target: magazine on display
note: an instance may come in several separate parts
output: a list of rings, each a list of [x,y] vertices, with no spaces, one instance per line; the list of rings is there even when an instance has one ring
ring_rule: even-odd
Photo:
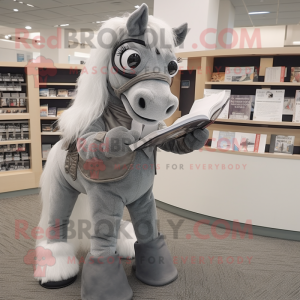
[[[295,98],[293,97],[284,97],[283,111],[283,115],[293,115],[294,111],[295,102]]]
[[[253,82],[254,76],[254,66],[250,66],[252,67],[226,67],[225,72],[225,77],[224,81],[227,82]]]
[[[300,82],[300,67],[291,67],[291,73],[290,82]]]
[[[41,89],[39,89],[39,96],[42,97],[49,97],[49,89],[45,88]]]
[[[229,100],[227,96],[225,90],[223,92],[206,97],[195,101],[190,111],[190,113],[178,119],[170,126],[166,128],[152,132],[134,144],[130,145],[132,151],[145,148],[150,146],[154,147],[182,136],[191,132],[197,129],[203,129],[209,126],[217,119],[219,115],[227,104]]]
[[[224,82],[225,78],[225,72],[213,72],[211,78],[211,82]]]
[[[204,97],[210,96],[214,94],[217,94],[223,91],[225,91],[225,93],[226,97],[230,98],[231,92],[231,90],[227,90],[213,89],[204,89]],[[228,119],[228,115],[229,105],[230,99],[227,104],[224,108],[220,115],[219,115],[218,119]]]
[[[264,153],[266,144],[267,135],[265,134],[246,133],[238,132],[233,132],[213,131],[212,141],[211,148],[225,150],[232,150],[234,151],[245,152]]]
[[[48,117],[48,104],[42,104],[44,105],[40,105],[40,117]]]
[[[293,118],[293,122],[295,122],[299,123],[300,121],[300,90],[296,90],[295,99],[294,111]]]
[[[66,89],[58,89],[57,92],[57,97],[68,97],[68,90]]]
[[[265,76],[264,81],[267,82],[284,82],[284,78],[286,75],[286,68],[283,66],[279,67],[267,67],[265,71]]]
[[[269,152],[272,153],[292,154],[293,154],[295,136],[290,136],[276,135],[272,134],[271,137],[270,144],[270,148]]]
[[[249,95],[231,95],[229,105],[229,111],[228,116],[229,114],[229,119],[231,119],[250,120],[251,109],[252,103],[252,97]]]
[[[256,89],[255,103],[253,120],[258,121],[267,121],[280,122],[282,121],[282,117],[284,98],[285,90],[276,90]]]

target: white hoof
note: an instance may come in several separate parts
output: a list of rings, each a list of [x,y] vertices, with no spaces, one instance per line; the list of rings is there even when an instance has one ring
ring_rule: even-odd
[[[120,233],[119,237],[117,241],[117,251],[120,257],[125,258],[130,258],[130,259],[135,257],[134,244],[137,240],[136,237],[132,223],[127,221],[121,220],[120,229]]]
[[[34,269],[34,277],[42,283],[45,283],[51,281],[59,281],[68,279],[78,274],[79,270],[79,264],[77,259],[75,255],[73,247],[69,244],[64,242],[57,242],[52,244],[48,244],[47,241],[43,241],[33,250],[28,251],[27,255],[24,258],[24,262],[27,264],[32,264]]]

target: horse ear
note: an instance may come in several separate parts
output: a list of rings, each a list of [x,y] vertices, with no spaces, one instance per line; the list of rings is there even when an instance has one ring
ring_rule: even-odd
[[[175,37],[175,47],[176,47],[182,44],[184,41],[186,37],[188,30],[188,25],[189,24],[185,23],[176,28],[173,28],[173,30]]]
[[[148,7],[146,4],[142,4],[141,6],[130,15],[126,24],[129,36],[136,36],[143,35],[147,27],[148,21]]]

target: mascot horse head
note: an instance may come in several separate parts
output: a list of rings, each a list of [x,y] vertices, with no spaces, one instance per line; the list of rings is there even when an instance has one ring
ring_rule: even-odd
[[[176,28],[172,28],[160,20],[148,15],[148,6],[144,4],[128,16],[120,18],[113,18],[105,22],[98,32],[97,41],[97,47],[91,51],[91,55],[79,77],[76,97],[72,105],[62,116],[59,122],[65,142],[73,142],[96,118],[101,115],[109,100],[114,104],[124,106],[129,116],[135,121],[147,125],[156,125],[161,121],[171,116],[176,110],[178,106],[178,98],[171,93],[172,78],[178,73],[178,63],[173,49],[183,42],[187,33],[187,23]]]

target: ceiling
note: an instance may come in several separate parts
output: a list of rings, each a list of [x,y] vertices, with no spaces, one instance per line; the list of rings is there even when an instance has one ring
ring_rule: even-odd
[[[230,0],[235,8],[235,22],[234,26],[237,27],[262,26],[283,25],[299,24],[300,20],[300,0]],[[260,11],[266,11],[270,12],[269,14],[249,15],[248,12],[257,12]]]
[[[52,28],[57,25],[65,24],[69,24],[69,28],[81,29],[86,28],[94,30],[97,30],[101,24],[94,23],[97,21],[104,21],[111,17],[119,16],[127,12],[131,12],[135,10],[135,6],[144,3],[148,4],[151,14],[153,14],[153,4],[154,0],[80,0],[0,0],[0,26],[15,28],[23,28],[30,25],[32,33],[44,28]],[[26,5],[28,4],[34,5],[33,7]],[[14,12],[14,9],[18,9],[18,12]],[[8,34],[11,32],[7,32],[4,34]]]

